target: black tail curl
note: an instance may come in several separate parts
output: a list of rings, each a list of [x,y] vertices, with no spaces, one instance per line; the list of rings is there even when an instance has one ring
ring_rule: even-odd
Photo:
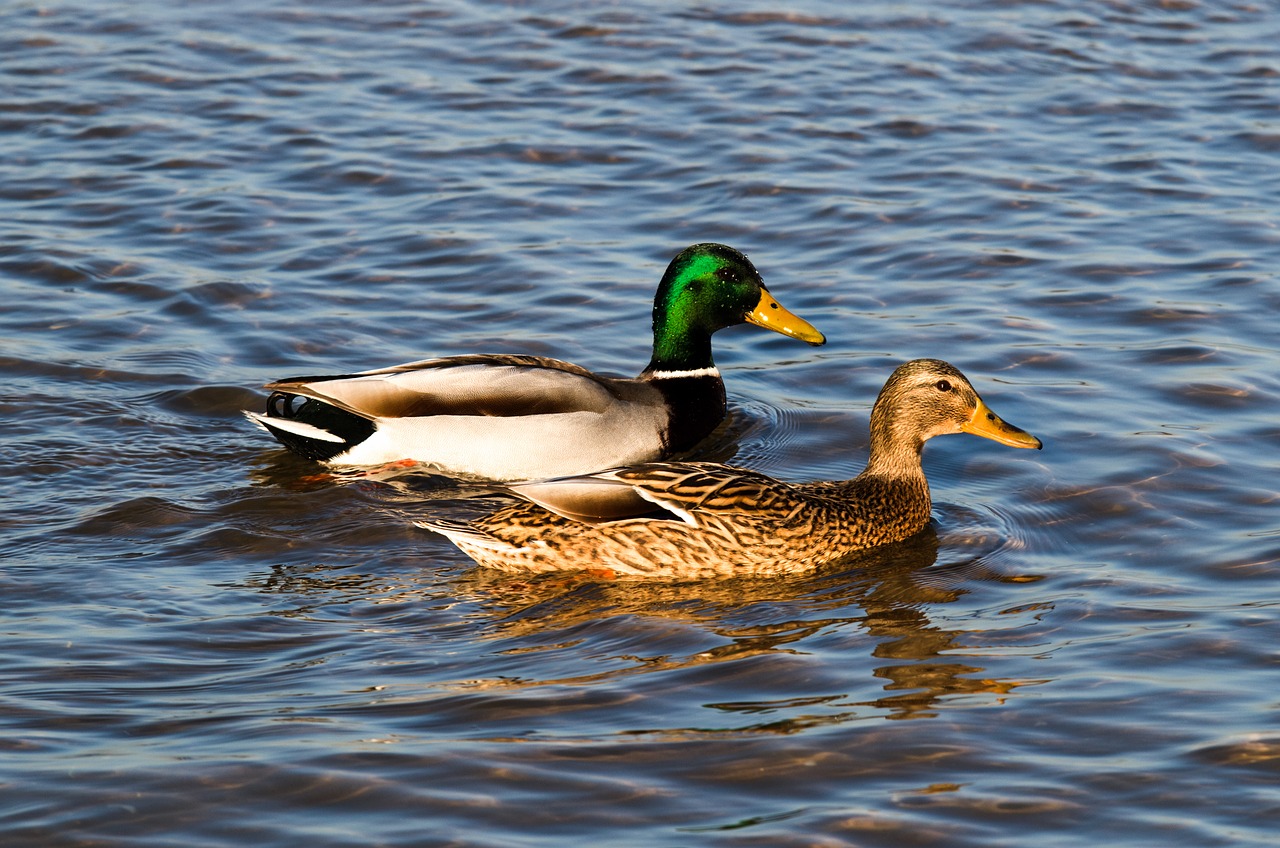
[[[329,432],[343,440],[338,442],[310,438],[271,426],[269,421],[264,423],[275,438],[285,447],[303,457],[318,461],[327,461],[369,438],[376,430],[376,424],[371,420],[315,399],[278,391],[272,393],[267,400],[266,411],[267,418],[281,418],[299,421]]]

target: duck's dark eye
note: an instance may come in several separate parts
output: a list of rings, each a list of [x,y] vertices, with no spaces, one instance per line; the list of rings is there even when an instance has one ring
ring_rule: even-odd
[[[949,381],[945,379],[940,379],[935,385],[940,392],[949,392],[952,388],[952,387]]]

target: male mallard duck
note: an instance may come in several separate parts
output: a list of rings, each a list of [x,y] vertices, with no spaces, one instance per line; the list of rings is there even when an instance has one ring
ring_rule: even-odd
[[[871,411],[869,460],[863,473],[849,481],[789,484],[746,470],[710,463],[653,463],[582,476],[512,485],[507,489],[524,500],[471,524],[427,520],[419,525],[443,534],[476,562],[504,570],[605,569],[619,576],[653,577],[760,576],[805,570],[863,549],[906,539],[923,529],[930,519],[931,497],[920,459],[925,440],[937,435],[966,431],[1017,448],[1041,448],[1039,439],[1003,421],[987,407],[962,373],[943,360],[919,359],[897,367],[881,391]]]
[[[530,479],[583,473],[655,459],[692,448],[722,421],[727,411],[724,385],[712,359],[711,334],[744,321],[820,346],[826,340],[819,331],[781,306],[768,292],[759,274],[744,254],[724,245],[708,243],[689,246],[672,260],[658,287],[653,308],[654,351],[649,365],[634,379],[606,377],[557,359],[516,355],[467,355],[427,360],[357,374],[293,378],[270,383],[266,414],[245,412],[291,450],[305,457],[340,465],[375,465],[406,459],[430,463],[442,470],[498,480]]]

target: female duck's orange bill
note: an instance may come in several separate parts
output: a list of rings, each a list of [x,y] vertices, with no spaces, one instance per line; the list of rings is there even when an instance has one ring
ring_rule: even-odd
[[[980,398],[969,421],[961,425],[960,429],[964,432],[990,439],[1010,447],[1042,449],[1042,443],[1039,439],[1022,429],[1006,422],[988,408]]]

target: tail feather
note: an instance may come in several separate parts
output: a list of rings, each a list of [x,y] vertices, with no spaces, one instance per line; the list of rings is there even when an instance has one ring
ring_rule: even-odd
[[[412,522],[419,527],[443,535],[465,552],[470,548],[497,551],[511,551],[515,546],[492,535],[468,523],[443,519],[429,519]]]
[[[286,418],[276,418],[243,409],[243,414],[249,419],[274,435],[281,431],[295,435],[299,437],[342,444],[346,441],[341,437],[320,428],[304,422]]]
[[[247,418],[265,429],[287,448],[304,457],[322,462],[331,460],[364,441],[376,431],[376,424],[369,419],[320,401],[282,392],[275,392],[268,398],[266,414],[244,411]]]

